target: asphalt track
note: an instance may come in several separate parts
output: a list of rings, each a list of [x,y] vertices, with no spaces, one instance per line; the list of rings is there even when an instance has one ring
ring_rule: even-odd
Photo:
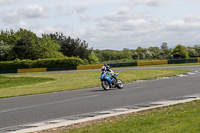
[[[108,91],[103,91],[102,87],[91,88],[82,90],[59,92],[51,93],[19,97],[0,99],[0,129],[14,126],[42,121],[80,114],[98,111],[103,111],[115,108],[142,103],[150,102],[154,102],[166,99],[187,95],[199,93],[200,87],[200,72],[188,76],[180,77],[175,77],[167,79],[148,81],[135,83],[125,84],[123,89],[120,90],[116,89],[112,89]],[[181,66],[177,67],[162,67],[140,68],[135,68],[115,69],[115,71],[150,69],[173,69],[175,68],[195,70],[200,71],[200,66]],[[81,72],[85,72],[98,71],[96,70],[88,70],[84,71],[78,71]],[[57,71],[53,73],[58,73]]]

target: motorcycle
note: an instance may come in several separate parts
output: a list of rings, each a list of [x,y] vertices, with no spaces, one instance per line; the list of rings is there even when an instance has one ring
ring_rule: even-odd
[[[123,84],[121,80],[116,78],[119,74],[120,73],[112,74],[109,72],[105,72],[100,76],[101,84],[104,90],[109,90],[111,88],[116,88],[117,86],[118,89],[122,89],[123,88]]]

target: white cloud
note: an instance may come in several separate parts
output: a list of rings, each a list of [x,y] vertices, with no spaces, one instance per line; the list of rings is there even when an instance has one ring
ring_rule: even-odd
[[[186,0],[189,2],[200,2],[200,0]]]
[[[89,10],[89,4],[86,2],[82,2],[84,3],[77,4],[75,7],[76,12],[77,12],[81,22],[85,22],[90,20],[91,18],[88,14],[87,16],[85,12],[88,10]]]
[[[199,28],[197,27],[200,27],[200,16],[196,16],[189,14],[187,14],[184,18],[183,20],[178,20],[172,21],[166,24],[170,27],[171,30],[171,28],[175,29],[179,29],[180,31],[180,29],[188,31],[193,31],[197,30],[198,32]]]
[[[133,11],[126,7],[122,7],[118,12],[114,12],[106,14],[99,22],[96,27],[95,27],[88,29],[82,30],[81,34],[83,38],[88,38],[85,40],[89,40],[89,44],[96,45],[98,48],[103,49],[123,49],[124,42],[126,45],[126,47],[135,43],[135,44],[144,40],[140,37],[144,38],[146,33],[151,33],[158,30],[154,28],[156,28],[160,29],[158,27],[154,27],[152,26],[153,24],[147,20],[143,19],[141,15],[139,14],[134,13]],[[146,36],[147,38],[150,36]]]
[[[17,26],[17,27],[25,29],[29,29],[30,27],[31,26],[22,21],[21,21],[15,25]]]
[[[131,6],[141,5],[152,6],[162,6],[167,4],[169,0],[126,0],[125,3],[126,5]]]
[[[23,19],[40,18],[43,18],[47,16],[47,12],[48,10],[44,7],[36,5],[30,5],[26,6],[23,6],[22,8],[14,10],[6,11],[3,12],[3,17],[2,17],[4,22],[8,23],[12,23],[14,24],[19,23],[20,20]]]
[[[177,21],[173,21],[169,23],[169,26],[180,27],[184,27],[186,25],[184,21],[182,20],[175,20]]]
[[[185,19],[184,17],[184,21],[188,23],[193,22],[200,22],[200,16],[196,16],[191,14],[186,14]]]
[[[144,19],[134,19],[136,20],[131,19],[129,20],[128,20],[126,24],[131,27],[135,27],[142,26],[146,24],[146,20]]]
[[[36,29],[35,32],[38,36],[41,36],[41,34],[45,33],[49,34],[47,33],[56,33],[56,32],[60,33],[64,33],[66,35],[67,34],[68,35],[70,30],[71,31],[74,29],[72,28],[68,25],[63,25],[59,24],[54,26],[53,25],[44,27],[39,27],[37,31]]]
[[[106,14],[104,17],[104,19],[111,21],[120,22],[125,22],[128,20],[126,19],[134,18],[132,19],[138,18],[141,16],[135,13],[128,7],[122,7],[118,12],[114,12]]]
[[[147,47],[158,45],[159,47],[165,40],[169,45],[174,46],[178,44],[185,44],[198,42],[200,35],[200,31],[199,29],[200,25],[199,16],[187,15],[183,19],[166,22],[154,17],[147,17],[143,14],[134,13],[130,8],[124,7],[117,12],[107,13],[98,23],[95,27],[82,30],[80,35],[91,44],[94,48],[105,49],[123,49],[124,47],[131,48],[137,48],[138,46]]]
[[[60,17],[69,16],[73,14],[71,10],[70,11],[71,7],[67,4],[65,5],[58,5],[54,6],[54,12],[56,12],[55,16],[58,17]]]
[[[43,7],[44,6],[32,5],[27,5],[29,6],[25,6],[20,9],[19,11],[18,9],[18,14],[24,18],[42,18],[47,16],[47,8]]]
[[[84,3],[77,4],[75,7],[75,10],[80,13],[84,12],[89,9],[89,4],[84,2]]]
[[[12,3],[17,1],[19,0],[0,0],[0,5],[3,4],[1,5]]]
[[[91,17],[84,14],[79,14],[79,17],[81,21],[85,22],[90,20],[91,18]]]
[[[20,19],[20,17],[18,13],[16,12],[18,11],[12,11],[14,10],[7,12],[6,12],[3,17],[3,21],[7,23],[17,23]]]

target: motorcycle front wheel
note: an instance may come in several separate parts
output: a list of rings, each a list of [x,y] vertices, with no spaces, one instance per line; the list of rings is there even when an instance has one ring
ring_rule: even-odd
[[[117,87],[118,89],[122,89],[123,88],[123,84],[121,80],[119,79],[117,79]]]
[[[104,90],[109,90],[110,89],[110,85],[108,81],[104,80],[103,82],[102,80],[102,86]]]

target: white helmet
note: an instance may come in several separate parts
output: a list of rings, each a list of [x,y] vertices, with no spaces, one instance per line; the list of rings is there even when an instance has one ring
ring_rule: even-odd
[[[104,67],[103,65],[101,68],[102,71],[105,71],[106,69],[105,65]]]

